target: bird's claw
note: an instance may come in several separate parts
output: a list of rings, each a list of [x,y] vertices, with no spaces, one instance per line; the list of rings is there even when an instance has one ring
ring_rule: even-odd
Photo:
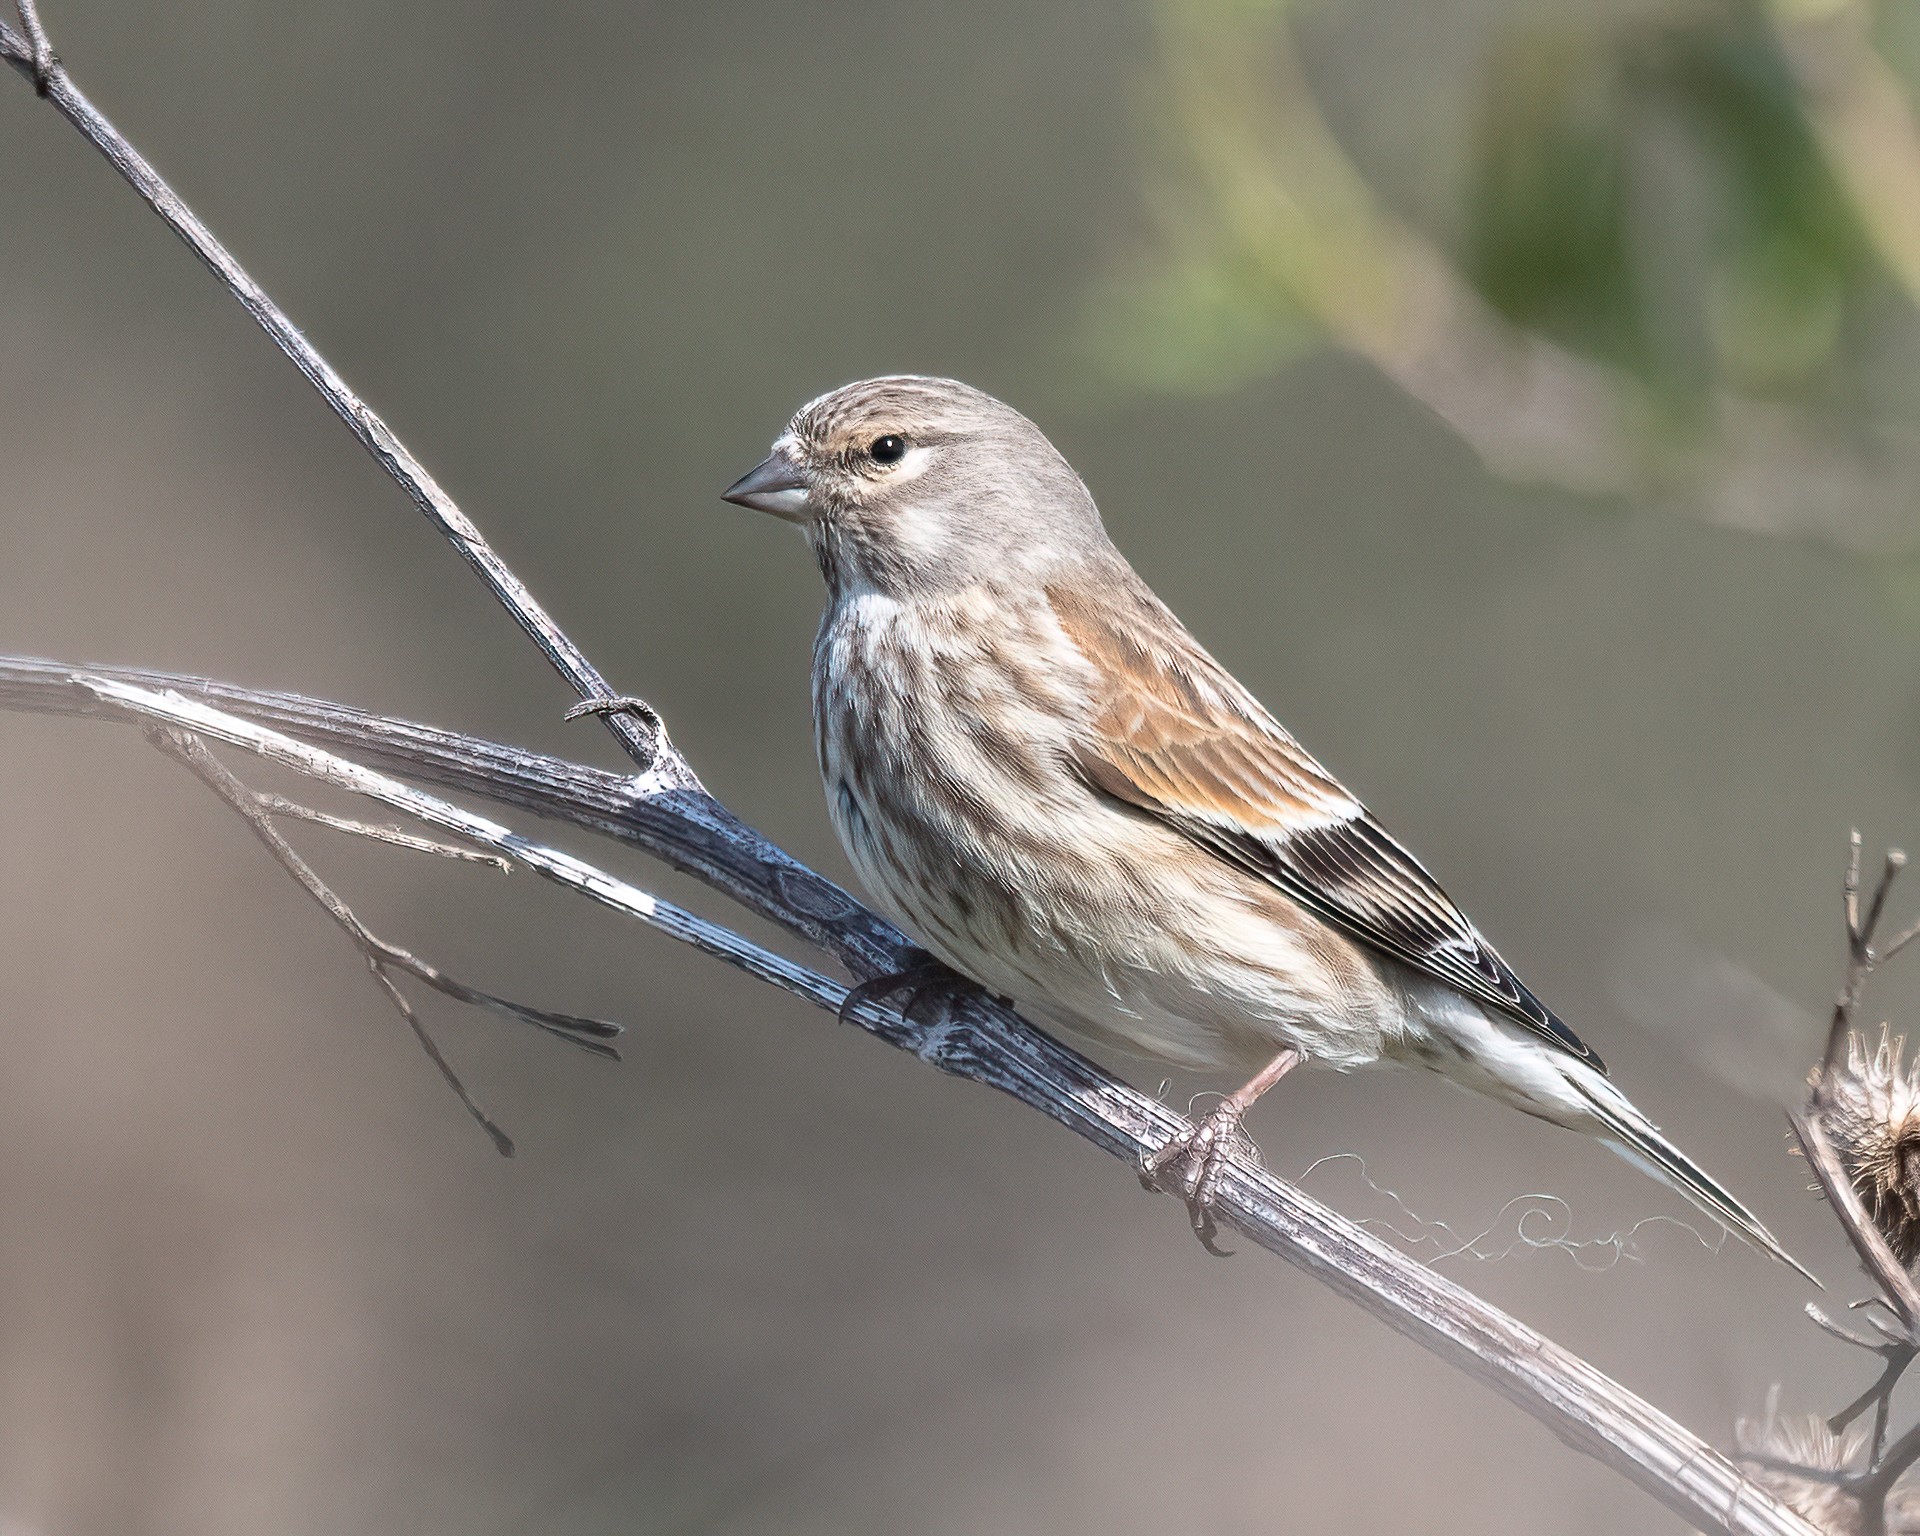
[[[1185,1202],[1196,1239],[1215,1257],[1230,1257],[1234,1252],[1218,1245],[1218,1227],[1211,1212],[1228,1153],[1238,1145],[1251,1149],[1252,1145],[1239,1129],[1243,1111],[1227,1102],[1141,1160],[1139,1176],[1143,1188],[1156,1193],[1175,1193]],[[1182,1165],[1182,1171],[1171,1187],[1163,1178],[1175,1165]]]
[[[842,1023],[851,1022],[851,1014],[862,1005],[904,997],[900,1012],[910,1022],[923,1025],[936,1022],[963,999],[979,992],[977,985],[939,961],[928,952],[916,948],[902,970],[868,979],[849,989],[837,1012]]]

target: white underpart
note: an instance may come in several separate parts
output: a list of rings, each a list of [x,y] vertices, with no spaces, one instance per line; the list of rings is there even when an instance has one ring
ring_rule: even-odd
[[[1414,980],[1409,972],[1408,998],[1410,1015],[1404,1054],[1409,1063],[1430,1067],[1461,1086],[1495,1098],[1557,1124],[1590,1130],[1596,1122],[1592,1101],[1593,1086],[1607,1081],[1568,1053],[1449,987],[1422,979]]]
[[[1158,824],[1090,792],[1077,778],[1053,773],[1037,791],[981,746],[971,729],[981,718],[995,719],[1000,735],[1064,762],[1085,701],[1084,662],[1042,603],[1029,610],[1022,652],[1037,664],[1024,683],[978,652],[1002,629],[984,593],[946,600],[939,615],[870,590],[845,592],[822,624],[816,674],[820,761],[831,815],[847,853],[876,902],[949,963],[1048,1021],[1160,1061],[1198,1070],[1251,1071],[1289,1043],[1326,1065],[1349,1069],[1399,1055],[1412,1020],[1402,988],[1310,915]],[[855,765],[891,756],[916,765],[896,785],[891,806],[860,780]],[[957,815],[934,781],[957,786],[996,814],[986,819]],[[899,679],[902,665],[915,669],[904,687],[876,690],[854,682],[877,671]],[[954,677],[967,677],[973,692],[955,692]]]
[[[938,616],[870,588],[846,591],[822,623],[816,675],[819,749],[830,813],[851,861],[879,905],[949,963],[1052,1023],[1165,1063],[1198,1070],[1247,1072],[1291,1044],[1320,1064],[1345,1071],[1383,1062],[1422,1067],[1556,1124],[1601,1133],[1595,1101],[1626,1106],[1607,1082],[1566,1053],[1457,992],[1372,953],[1169,829],[1058,777],[1042,799],[982,749],[967,727],[981,716],[997,719],[1005,736],[1068,756],[1085,664],[1042,604],[1029,611],[1023,643],[1054,691],[1037,696],[991,665],[964,666],[997,628],[984,593],[950,599]],[[923,788],[937,774],[1017,823],[1021,837],[997,841]],[[916,764],[894,809],[861,792],[851,762],[893,752]],[[852,682],[875,667],[897,675],[904,655],[923,673],[889,698]],[[954,697],[931,681],[960,672],[978,680],[978,694]],[[1328,824],[1356,814],[1345,796],[1319,808]],[[990,918],[1013,911],[1016,943]],[[961,900],[929,898],[929,887],[959,892]]]

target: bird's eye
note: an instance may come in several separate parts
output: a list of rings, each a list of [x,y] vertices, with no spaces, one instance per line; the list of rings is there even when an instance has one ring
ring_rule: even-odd
[[[868,453],[875,462],[885,465],[897,464],[906,454],[908,445],[902,436],[887,434],[876,438],[869,446]]]

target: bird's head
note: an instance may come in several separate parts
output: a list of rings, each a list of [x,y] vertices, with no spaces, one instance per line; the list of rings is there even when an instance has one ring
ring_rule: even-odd
[[[976,389],[951,380],[903,375],[852,383],[813,400],[795,415],[767,458],[723,493],[723,499],[794,522],[804,530],[834,592],[872,590],[900,598],[951,591],[992,579],[1043,577],[1059,566],[1110,550],[1090,494],[1064,458],[1025,416]]]

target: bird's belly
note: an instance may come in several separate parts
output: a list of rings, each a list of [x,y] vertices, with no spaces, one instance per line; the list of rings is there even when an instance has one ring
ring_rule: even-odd
[[[955,799],[952,766],[928,763],[892,779],[854,770],[845,751],[822,752],[831,817],[851,862],[876,903],[940,959],[1045,1023],[1165,1065],[1200,1071],[1249,1071],[1291,1043],[1322,1064],[1345,1068],[1369,1064],[1386,1054],[1405,1014],[1400,994],[1351,943],[1287,901],[1146,818],[1087,793],[1036,800],[1030,787],[977,784]],[[875,745],[867,740],[857,749],[870,769]]]

